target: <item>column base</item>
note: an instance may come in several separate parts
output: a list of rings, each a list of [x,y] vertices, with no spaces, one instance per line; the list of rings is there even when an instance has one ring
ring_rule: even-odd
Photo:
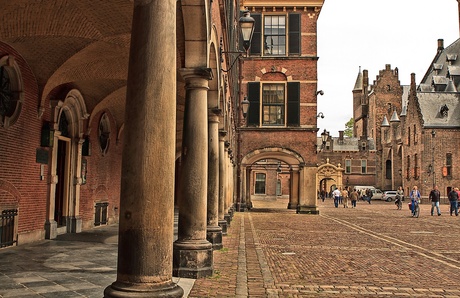
[[[287,208],[288,209],[297,209],[297,205],[299,204],[289,202]]]
[[[201,240],[179,241],[179,240],[173,243],[173,276],[178,277],[197,279],[212,276],[213,272],[213,257],[212,244],[205,240]]]
[[[319,211],[317,207],[315,206],[298,205],[296,209],[296,213],[301,214],[319,214]]]
[[[227,226],[230,227],[231,225],[230,226],[231,220],[231,218],[229,214],[227,212],[224,216],[224,218],[227,222]]]
[[[69,225],[70,223],[69,231],[70,229],[70,233],[80,233],[82,230],[82,219],[79,217],[72,217],[67,221]]]
[[[45,223],[45,239],[54,239],[56,238],[58,233],[57,232],[57,222],[53,220],[53,221]]]
[[[240,212],[244,212],[246,208],[246,203],[237,203],[236,210],[236,211]]]
[[[213,250],[218,250],[223,248],[222,237],[222,228],[219,226],[208,226],[207,229],[207,239],[212,245]]]
[[[218,224],[221,228],[222,230],[222,235],[227,235],[228,226],[227,225],[227,221],[225,220],[220,220],[219,219]]]
[[[177,298],[183,297],[184,292],[182,288],[172,281],[165,284],[158,285],[149,283],[136,284],[130,283],[115,282],[104,290],[104,298],[114,298],[137,297],[141,298],[156,297],[179,297]]]

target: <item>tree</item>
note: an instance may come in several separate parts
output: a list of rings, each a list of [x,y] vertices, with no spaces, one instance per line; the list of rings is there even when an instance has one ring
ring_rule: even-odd
[[[345,128],[344,135],[346,137],[353,137],[353,130],[354,124],[354,120],[353,118],[349,118],[351,119],[345,124]]]

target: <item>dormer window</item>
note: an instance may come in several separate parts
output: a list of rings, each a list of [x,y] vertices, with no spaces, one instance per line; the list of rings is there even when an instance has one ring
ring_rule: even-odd
[[[444,104],[440,109],[439,111],[440,115],[444,118],[448,117],[448,113],[449,109],[447,105],[448,104]]]
[[[447,60],[450,64],[451,63],[457,60],[457,54],[446,54],[446,62]]]

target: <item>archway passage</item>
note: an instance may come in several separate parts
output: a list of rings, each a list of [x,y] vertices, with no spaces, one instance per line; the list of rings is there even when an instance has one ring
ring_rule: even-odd
[[[250,152],[242,159],[240,175],[237,177],[239,190],[237,200],[237,208],[242,212],[245,208],[249,209],[262,206],[270,206],[270,203],[278,201],[286,201],[287,209],[296,209],[300,202],[301,185],[300,180],[301,173],[304,163],[303,158],[295,152],[284,148],[264,148]]]

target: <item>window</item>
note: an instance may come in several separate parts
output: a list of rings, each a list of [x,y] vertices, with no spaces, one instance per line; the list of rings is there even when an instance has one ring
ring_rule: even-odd
[[[410,143],[411,134],[411,130],[409,126],[408,128],[407,141],[407,145],[410,146],[411,142]]]
[[[385,175],[386,179],[392,179],[392,164],[391,160],[386,160],[386,164]]]
[[[451,177],[452,175],[452,153],[447,153],[446,156],[446,175],[447,177]]]
[[[266,175],[263,173],[256,173],[255,186],[255,194],[265,194],[265,185]]]
[[[367,172],[367,160],[361,160],[361,172],[362,174],[366,174]]]
[[[262,83],[262,87],[260,82],[248,82],[248,99],[250,102],[247,118],[247,126],[279,126],[283,127],[288,126],[300,126],[300,82]]]
[[[13,57],[8,55],[0,58],[0,127],[8,127],[14,124],[17,120],[21,111],[23,99],[22,84],[22,79],[20,74],[20,70]]]
[[[109,146],[110,136],[110,124],[109,119],[106,113],[104,113],[101,118],[99,124],[98,136],[100,148],[103,155],[106,154]]]
[[[418,179],[419,178],[418,173],[418,155],[416,154],[414,154],[414,179]]]
[[[351,161],[350,159],[346,159],[345,162],[345,173],[349,174],[350,172],[351,174]]]
[[[286,55],[286,16],[264,16],[264,55]]]
[[[251,13],[251,17],[253,17],[255,21],[254,31],[250,51],[250,55],[278,56],[293,55],[301,55],[301,15],[298,13],[280,14],[272,15],[263,15],[256,13]]]
[[[262,125],[284,125],[285,121],[285,103],[284,88],[284,84],[263,84],[262,99],[262,106],[263,116]]]
[[[407,160],[406,175],[406,179],[410,179],[410,155],[408,155],[406,160]]]
[[[416,125],[414,125],[413,128],[414,141],[414,145],[418,143],[417,135],[416,130]]]

